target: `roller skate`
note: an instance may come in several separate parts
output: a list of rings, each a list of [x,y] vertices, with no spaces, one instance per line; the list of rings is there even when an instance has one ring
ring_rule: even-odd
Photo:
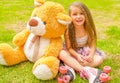
[[[88,67],[84,67],[82,71],[80,71],[80,77],[88,80],[89,82],[90,83],[104,83],[109,81],[110,79],[109,75],[107,74],[110,73],[111,69],[109,66],[105,66],[103,69],[103,71],[100,70],[95,68]]]
[[[66,65],[62,64],[64,65],[60,65],[59,70],[59,75],[57,79],[58,83],[68,83],[73,80],[75,79],[75,74],[74,70]]]

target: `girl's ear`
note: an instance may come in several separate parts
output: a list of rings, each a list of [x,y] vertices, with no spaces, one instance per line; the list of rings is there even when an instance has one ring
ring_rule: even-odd
[[[66,25],[70,24],[71,22],[71,18],[69,17],[70,16],[62,13],[58,13],[56,17],[58,22],[61,24]]]
[[[42,5],[43,3],[44,5],[45,0],[34,0],[34,5],[37,7]]]

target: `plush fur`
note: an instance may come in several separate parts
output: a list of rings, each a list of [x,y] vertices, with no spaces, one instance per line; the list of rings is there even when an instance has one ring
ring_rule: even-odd
[[[17,46],[14,48],[12,48],[9,44],[5,43],[0,44],[0,64],[3,65],[9,66],[17,64],[22,62],[28,60],[35,63],[33,67],[33,73],[38,79],[45,80],[53,79],[57,75],[59,66],[59,61],[58,57],[59,53],[62,48],[62,40],[61,35],[63,35],[65,31],[67,24],[69,24],[71,22],[71,18],[67,15],[65,13],[63,6],[58,3],[42,0],[35,0],[35,7],[32,14],[30,19],[27,24],[27,29],[24,30],[15,35],[13,39],[13,43]]]

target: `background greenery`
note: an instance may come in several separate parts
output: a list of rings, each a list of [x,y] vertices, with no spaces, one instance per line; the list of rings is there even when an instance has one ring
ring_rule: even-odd
[[[57,2],[61,4],[65,7],[66,13],[68,9],[68,7],[72,2],[76,1],[80,1],[87,5],[91,12],[97,29],[98,38],[98,42],[97,44],[98,48],[102,49],[107,55],[107,56],[103,64],[98,68],[102,69],[104,67],[102,66],[108,65],[112,67],[112,71],[110,74],[112,80],[108,83],[120,83],[120,62],[119,64],[120,58],[120,15],[120,0],[63,0],[50,0]],[[29,20],[31,14],[34,7],[33,0],[0,0],[0,43],[8,43],[14,46],[12,43],[12,39],[14,35],[24,29],[28,20]],[[14,66],[8,67],[0,65],[0,83],[57,83],[56,78],[52,80],[48,81],[43,81],[36,79],[31,72],[32,70],[33,63],[29,62],[24,62]],[[88,81],[81,79],[77,73],[77,78],[72,82],[70,83],[85,83]]]

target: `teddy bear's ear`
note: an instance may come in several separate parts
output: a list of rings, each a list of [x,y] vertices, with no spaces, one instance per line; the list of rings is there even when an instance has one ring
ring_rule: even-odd
[[[61,24],[66,25],[70,24],[71,22],[71,18],[69,17],[70,16],[62,13],[58,13],[56,17],[58,22]]]
[[[45,0],[34,0],[34,5],[37,6],[42,6],[40,5],[44,4]]]

